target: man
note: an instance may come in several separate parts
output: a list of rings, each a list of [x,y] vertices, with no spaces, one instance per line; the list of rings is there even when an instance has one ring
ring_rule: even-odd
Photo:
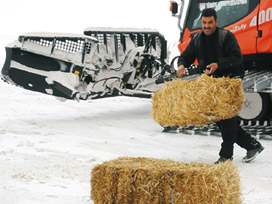
[[[192,39],[184,52],[179,57],[177,75],[181,78],[185,73],[185,67],[189,66],[197,59],[199,64],[198,68],[200,72],[215,77],[237,77],[244,78],[244,69],[242,65],[242,56],[240,48],[234,35],[229,31],[217,28],[218,21],[216,12],[213,8],[203,9],[201,18],[202,26],[202,31],[193,35]],[[247,155],[243,158],[243,162],[251,162],[264,148],[258,141],[253,138],[241,128],[237,120],[237,116],[230,119],[220,121],[216,123],[220,129],[223,141],[221,145],[221,149],[219,153],[219,158],[215,163],[221,163],[228,160],[232,160],[233,154],[234,143],[236,143],[243,148],[247,150]]]

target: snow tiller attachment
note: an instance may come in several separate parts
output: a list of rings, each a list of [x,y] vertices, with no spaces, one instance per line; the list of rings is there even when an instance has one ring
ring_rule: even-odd
[[[163,78],[171,75],[170,67],[165,63],[167,50],[167,42],[161,34],[153,30],[142,31],[132,30],[127,30],[117,31],[106,29],[90,29],[85,30],[83,35],[71,35],[48,33],[34,33],[19,36],[18,40],[10,44],[6,48],[6,60],[2,72],[2,79],[9,83],[17,85],[30,90],[48,94],[69,99],[83,100],[120,95],[147,97],[151,96],[152,92],[158,89]]]

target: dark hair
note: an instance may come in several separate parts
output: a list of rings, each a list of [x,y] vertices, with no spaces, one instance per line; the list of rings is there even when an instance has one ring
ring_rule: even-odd
[[[207,8],[202,11],[201,19],[204,15],[204,17],[209,17],[214,16],[215,20],[217,20],[217,14],[215,10],[216,9],[211,8]]]

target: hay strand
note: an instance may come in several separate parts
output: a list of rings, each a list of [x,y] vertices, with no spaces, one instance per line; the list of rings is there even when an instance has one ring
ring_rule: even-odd
[[[198,125],[200,126],[208,123],[230,118],[236,116],[240,111],[244,102],[244,96],[242,84],[242,80],[237,78],[233,79],[229,78],[213,78],[204,74],[195,80],[184,80],[176,79],[171,82],[167,82],[163,88],[154,93],[152,99],[153,109],[152,116],[155,121],[164,126],[175,126]]]

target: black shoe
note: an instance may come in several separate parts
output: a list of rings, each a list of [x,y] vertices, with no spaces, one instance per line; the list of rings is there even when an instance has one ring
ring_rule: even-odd
[[[255,159],[257,155],[263,151],[264,149],[264,148],[258,141],[254,140],[252,143],[253,147],[255,147],[255,148],[251,150],[247,150],[247,154],[246,155],[242,160],[242,162],[247,163],[248,163]]]
[[[231,160],[234,158],[230,157],[232,158],[227,158],[219,156],[221,157],[215,162],[214,163],[214,164],[218,164],[223,163],[229,160],[233,161]]]

